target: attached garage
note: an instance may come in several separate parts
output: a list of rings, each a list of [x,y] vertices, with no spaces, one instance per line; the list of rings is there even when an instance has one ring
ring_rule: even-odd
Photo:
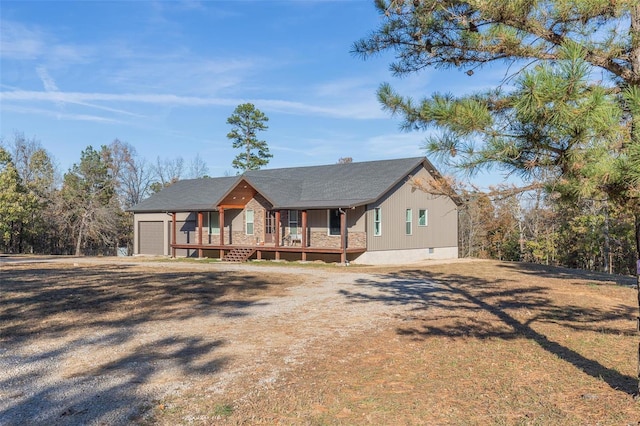
[[[165,239],[163,221],[140,221],[138,223],[139,251],[138,249],[139,254],[156,255],[164,255],[164,245]]]

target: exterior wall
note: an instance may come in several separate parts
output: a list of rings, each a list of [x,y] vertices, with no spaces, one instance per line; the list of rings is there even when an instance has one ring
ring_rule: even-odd
[[[324,232],[312,232],[310,237],[311,247],[336,248],[340,248],[341,246],[340,236],[329,235],[326,231]],[[366,232],[353,232],[349,231],[347,235],[347,247],[354,248],[366,248]]]
[[[234,233],[243,231],[243,211],[238,209],[225,209],[224,212],[224,244],[233,244],[233,239]],[[218,240],[215,244],[219,244]]]
[[[308,210],[308,217],[309,239],[310,246],[315,247],[340,248],[341,244],[339,235],[329,235],[329,225],[328,210],[324,209],[320,210]],[[366,210],[364,206],[360,206],[355,208],[346,210],[347,218],[347,246],[354,248],[362,248],[366,247],[366,218],[365,214]]]
[[[418,262],[424,260],[447,259],[453,259],[458,257],[458,247],[440,247],[442,248],[424,249],[390,250],[370,251],[364,253],[352,260],[352,263],[359,264],[379,265],[388,264],[402,264]]]
[[[140,254],[140,250],[139,243],[140,239],[139,232],[140,227],[139,222],[153,221],[162,222],[163,238],[163,249],[162,251],[163,255],[167,256],[171,255],[170,247],[172,227],[172,215],[163,212],[161,213],[134,213],[134,255]],[[178,235],[180,235],[181,223],[184,228],[183,232],[185,238],[192,238],[192,236],[184,225],[186,222],[197,221],[197,214],[195,213],[183,212],[176,215],[178,230]],[[183,255],[189,255],[183,250]],[[180,241],[180,237],[178,237],[178,241]]]
[[[348,238],[347,247],[354,248],[366,248],[366,244],[367,240],[366,236],[366,232],[348,232]]]
[[[308,210],[307,217],[307,222],[309,231],[312,235],[315,233],[323,233],[326,235],[328,234],[327,223],[327,211],[324,209],[320,210]]]
[[[457,206],[449,197],[435,196],[413,188],[406,177],[376,203],[368,205],[366,214],[367,226],[367,245],[368,251],[379,251],[417,249],[437,249],[457,247],[458,235],[458,221]],[[381,208],[381,221],[382,235],[374,237],[374,210],[377,206]],[[432,179],[427,170],[422,165],[412,172],[412,176],[426,180]],[[412,209],[412,235],[406,235],[405,228],[406,224],[405,219],[406,209]],[[427,209],[427,226],[418,226],[418,215],[420,209]],[[458,257],[456,251],[454,257]]]
[[[230,210],[236,213],[230,224],[231,228],[228,233],[225,228],[225,232],[229,234],[226,238],[225,244],[244,245],[255,245],[264,241],[265,235],[265,221],[268,202],[257,193],[256,196],[250,200],[242,211],[238,210]],[[246,234],[246,210],[254,210],[254,227],[253,234]],[[226,216],[227,211],[225,209],[225,222],[229,223]],[[231,236],[231,241],[227,241],[229,236]]]
[[[349,233],[354,232],[359,232],[366,233],[366,206],[360,206],[355,208],[347,210],[347,224],[349,228]]]

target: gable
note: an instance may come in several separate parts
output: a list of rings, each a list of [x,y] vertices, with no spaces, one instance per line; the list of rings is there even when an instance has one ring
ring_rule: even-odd
[[[236,208],[243,209],[249,201],[254,198],[257,192],[254,187],[249,184],[245,179],[241,179],[238,183],[229,190],[216,204],[221,207],[226,208]]]

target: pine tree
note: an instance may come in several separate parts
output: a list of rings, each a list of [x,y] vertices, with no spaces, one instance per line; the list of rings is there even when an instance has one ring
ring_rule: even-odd
[[[638,275],[638,301],[640,306],[640,2],[633,0],[610,1],[606,0],[582,1],[555,0],[543,1],[520,0],[470,1],[448,0],[377,0],[375,4],[383,17],[382,25],[369,36],[355,43],[353,52],[366,57],[387,50],[395,52],[396,60],[390,68],[398,76],[429,68],[458,68],[471,77],[479,67],[498,61],[508,61],[518,74],[515,91],[506,93],[500,90],[456,98],[450,95],[436,94],[418,102],[395,93],[387,83],[381,86],[378,96],[384,108],[403,117],[403,127],[407,129],[425,129],[433,126],[440,130],[440,134],[429,139],[428,150],[467,170],[495,167],[532,179],[554,177],[546,182],[565,197],[604,197],[618,207],[629,210],[634,218]],[[605,81],[591,81],[590,74],[593,69],[602,70]],[[531,72],[525,69],[532,63],[538,64]],[[640,354],[638,374],[640,380]]]
[[[233,141],[233,148],[243,150],[235,158],[232,163],[233,167],[241,171],[256,170],[268,164],[269,160],[273,155],[269,153],[269,149],[266,141],[258,140],[256,133],[268,129],[268,127],[265,123],[269,120],[267,116],[250,103],[246,103],[237,106],[233,113],[227,120],[227,123],[234,127],[226,136]]]
[[[11,251],[21,251],[20,245],[15,242],[21,238],[20,232],[26,222],[28,223],[32,212],[35,208],[37,201],[35,195],[29,192],[24,185],[14,164],[10,155],[5,149],[0,146],[0,188],[3,188],[0,192],[0,246]]]
[[[90,145],[81,154],[80,164],[75,164],[69,172],[65,174],[61,195],[63,205],[62,210],[65,218],[74,238],[76,255],[81,255],[87,241],[92,241],[101,246],[116,244],[115,237],[117,227],[118,215],[120,211],[115,190],[114,181],[109,169],[109,153],[107,148],[103,147],[101,151],[96,151]]]

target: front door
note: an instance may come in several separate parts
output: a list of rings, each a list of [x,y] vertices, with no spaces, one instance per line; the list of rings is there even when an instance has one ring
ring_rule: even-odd
[[[276,216],[275,211],[267,211],[265,221],[265,243],[271,243],[271,244],[275,243],[276,223]]]

